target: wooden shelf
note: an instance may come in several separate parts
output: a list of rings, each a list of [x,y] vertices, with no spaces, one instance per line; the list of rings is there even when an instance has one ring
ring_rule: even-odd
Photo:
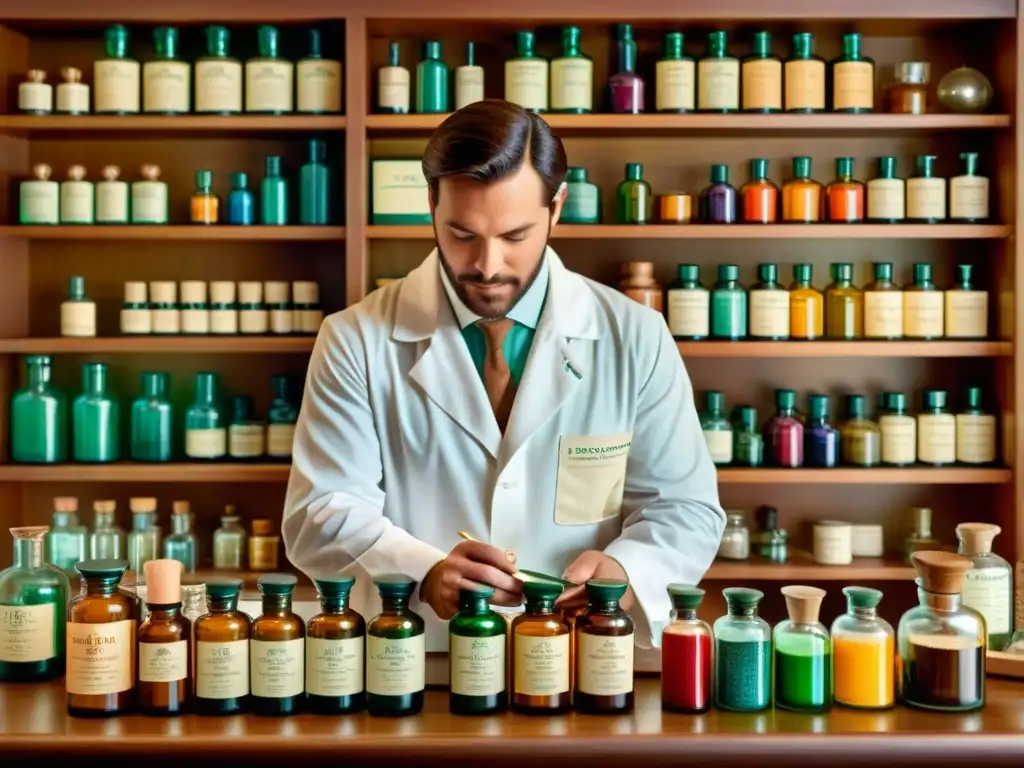
[[[333,226],[301,226],[157,225],[146,226],[66,225],[47,226],[43,225],[26,225],[22,226],[0,226],[0,238],[16,238],[34,240],[119,241],[332,241],[345,239],[345,228]]]
[[[36,338],[0,339],[0,354],[114,354],[137,353],[170,354],[200,354],[309,353],[313,347],[316,336],[166,336],[142,335],[136,336],[81,338],[58,337],[54,338]]]
[[[653,239],[757,240],[780,239],[842,239],[846,240],[867,239],[904,240],[919,239],[937,240],[982,239],[1006,239],[1012,232],[1012,227],[994,224],[791,224],[756,225],[749,224],[717,225],[698,224],[688,225],[559,225],[554,228],[553,237],[557,239],[615,239],[630,240]],[[371,225],[366,228],[368,239],[399,239],[432,240],[435,234],[430,225]]]
[[[814,563],[809,554],[789,552],[788,563],[780,564],[761,560],[739,561],[728,561],[716,560],[705,575],[704,580],[720,580],[741,583],[760,580],[771,581],[844,581],[849,583],[861,580],[887,580],[902,581],[914,578],[915,569],[896,558],[854,558],[852,564],[842,566],[822,565]]]
[[[835,468],[831,469],[739,468],[726,467],[718,470],[718,484],[801,485],[814,484],[841,485],[877,485],[898,484],[903,485],[1002,484],[1011,483],[1012,474],[1009,469],[997,468],[942,467],[915,466],[902,468]]]
[[[211,115],[150,116],[136,115],[121,116],[113,115],[59,115],[41,116],[0,114],[0,133],[17,136],[54,136],[59,134],[102,133],[104,137],[116,134],[138,134],[150,138],[155,135],[169,135],[177,138],[193,135],[246,136],[301,132],[323,132],[344,130],[346,123],[345,117],[338,115],[286,115],[282,116],[252,115],[223,116]]]
[[[967,358],[1008,357],[1013,355],[1013,343],[1009,341],[964,341],[943,340],[939,341],[735,341],[678,341],[677,346],[684,358],[834,358],[843,357],[866,358]]]
[[[287,481],[290,469],[290,464],[256,463],[252,464],[230,463],[183,463],[151,464],[123,462],[105,465],[87,464],[32,465],[0,464],[0,482],[119,482],[230,483],[282,483]]]

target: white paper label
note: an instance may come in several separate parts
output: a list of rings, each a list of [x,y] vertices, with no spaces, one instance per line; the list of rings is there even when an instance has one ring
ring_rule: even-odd
[[[269,321],[268,312],[264,309],[243,309],[238,312],[239,328],[239,332],[245,334],[267,334],[269,327]]]
[[[69,181],[60,183],[60,217],[62,223],[92,223],[94,219],[94,188],[92,183],[85,181]]]
[[[946,218],[946,184],[944,179],[927,177],[916,177],[907,180],[907,217],[911,219],[936,219],[941,220]]]
[[[529,109],[546,111],[548,104],[548,61],[539,59],[513,59],[505,62],[505,100]]]
[[[151,314],[152,329],[154,333],[165,334],[175,334],[180,333],[180,313],[178,309],[172,308],[155,308],[150,310]]]
[[[242,112],[242,65],[238,61],[222,58],[211,58],[197,61],[195,65],[195,111],[199,113]]]
[[[321,112],[332,113],[341,112],[343,84],[341,61],[326,59],[308,59],[299,62],[296,69],[297,85],[296,111],[314,113]]]
[[[53,110],[53,86],[46,83],[24,82],[18,85],[18,107],[20,111],[48,113]]]
[[[378,103],[380,107],[388,110],[403,113],[408,113],[410,108],[410,73],[408,69],[398,66],[389,66],[380,68],[378,75]]]
[[[229,428],[229,455],[234,458],[255,458],[265,454],[265,431],[262,424],[231,424]]]
[[[989,217],[989,182],[988,178],[977,176],[960,176],[950,179],[950,219],[970,219],[983,220]]]
[[[277,334],[290,334],[293,330],[293,311],[290,309],[273,309],[269,310],[270,328],[271,332]]]
[[[520,634],[515,635],[514,643],[515,653],[514,667],[515,671],[514,692],[530,696],[552,696],[569,691],[570,677],[570,637],[567,633],[562,635],[543,637],[536,637]]]
[[[372,162],[372,213],[382,215],[422,214],[430,212],[428,186],[419,161],[413,162],[399,161],[397,162]]]
[[[412,694],[425,689],[425,636],[421,634],[414,637],[401,639],[389,639],[372,636],[367,636],[366,675],[366,689],[368,693],[380,695],[394,696]]]
[[[901,338],[903,334],[904,313],[903,298],[903,292],[898,290],[888,291],[864,290],[864,332],[866,338]]]
[[[55,656],[54,620],[55,608],[53,603],[37,605],[0,605],[0,662],[26,663],[44,661]]]
[[[996,420],[994,415],[988,414],[958,414],[956,418],[956,436],[957,444],[956,457],[958,462],[970,464],[980,464],[991,463],[996,460]]]
[[[90,108],[90,86],[80,83],[62,83],[57,85],[56,92],[56,111],[66,113],[88,113]]]
[[[865,61],[845,61],[836,63],[833,69],[834,86],[833,109],[838,110],[857,108],[869,110],[873,108],[874,100],[874,65]]]
[[[551,62],[551,109],[555,111],[575,109],[593,110],[593,64],[590,59],[578,58],[558,58]]]
[[[634,654],[634,639],[632,634],[625,636],[603,636],[581,632],[577,634],[578,673],[577,678],[577,688],[582,693],[601,696],[608,696],[628,693],[633,690],[634,680],[633,660]]]
[[[451,693],[472,696],[497,695],[506,689],[506,635],[492,637],[466,637],[451,635],[449,652]]]
[[[142,682],[165,683],[183,680],[188,677],[188,640],[161,643],[147,642],[140,642],[138,647],[139,679]]]
[[[476,66],[462,66],[455,69],[455,109],[457,110],[484,99],[484,71],[482,67]]]
[[[790,334],[790,311],[789,292],[784,290],[751,290],[748,295],[749,301],[749,333],[750,337],[769,338],[788,338]]]
[[[146,309],[122,309],[120,313],[120,325],[122,334],[148,334],[152,332],[152,320],[150,310]]]
[[[61,335],[72,337],[94,337],[96,333],[96,304],[90,301],[66,301],[61,304],[60,312],[61,318]]]
[[[251,692],[253,696],[269,698],[283,698],[301,695],[304,690],[304,660],[305,656],[304,637],[285,641],[266,641],[250,640],[250,658]]]
[[[709,335],[710,328],[709,291],[702,289],[670,289],[667,293],[667,322],[671,334],[676,337],[705,338]]]
[[[131,214],[132,222],[139,224],[151,223],[158,224],[167,222],[168,218],[167,185],[163,182],[155,181],[141,181],[132,183],[132,199]]]
[[[66,627],[67,640],[66,691],[71,694],[106,695],[130,690],[134,687],[135,635],[136,622],[132,619],[98,624],[68,623]]]
[[[306,637],[306,692],[311,695],[335,697],[356,695],[364,690],[364,637],[359,637],[344,639],[327,639]]]
[[[966,572],[962,588],[962,604],[981,613],[985,620],[989,636],[996,634],[1004,634],[1011,631],[1010,619],[1012,596],[1012,587],[1009,569],[991,568],[989,569],[972,569]]]
[[[210,429],[187,429],[185,433],[185,454],[192,458],[210,459],[223,457],[226,453],[227,436],[225,428],[214,428]]]
[[[185,334],[208,334],[210,330],[209,310],[204,309],[189,308],[180,310],[180,322],[181,332]]]
[[[143,111],[154,113],[187,113],[190,109],[190,64],[180,61],[160,60],[146,63],[143,69]]]
[[[277,423],[267,425],[267,455],[280,458],[289,457],[292,455],[292,447],[294,439],[295,428],[295,424]]]
[[[115,112],[136,113],[140,111],[140,64],[136,61],[125,59],[105,59],[94,61],[94,108],[96,113]]]
[[[129,192],[128,183],[121,181],[104,181],[96,184],[95,218],[97,223],[127,223],[129,210]]]
[[[699,108],[703,110],[717,110],[730,109],[735,110],[739,108],[740,63],[736,58],[724,58],[722,59],[703,59],[698,64],[698,72],[699,86],[698,90]]]
[[[57,224],[59,220],[59,183],[50,181],[25,181],[20,184],[20,212],[22,223],[31,224]]]
[[[238,333],[238,314],[237,310],[231,309],[214,309],[209,312],[210,320],[210,331],[212,334],[233,335]]]
[[[988,334],[988,295],[986,291],[964,290],[950,290],[945,292],[945,336],[951,338],[986,338]]]
[[[250,693],[249,639],[225,642],[216,642],[196,641],[196,694],[199,698],[220,700],[244,697]]]
[[[907,291],[903,292],[904,312],[904,335],[909,338],[939,338],[943,336],[944,330],[944,292],[934,290],[930,291]]]
[[[813,529],[813,559],[816,563],[828,565],[843,565],[851,563],[853,555],[852,544],[852,526],[815,525]]]
[[[956,457],[956,420],[952,414],[926,414],[918,415],[918,442],[917,457],[919,461],[931,464],[953,464]]]
[[[656,111],[695,110],[695,62],[691,59],[659,60],[656,65]]]
[[[913,417],[905,415],[886,414],[879,417],[879,424],[881,431],[881,459],[883,463],[903,465],[913,463],[916,459],[917,438],[916,431],[917,422]]]
[[[867,183],[867,218],[878,220],[903,220],[906,215],[906,195],[905,184],[902,179],[894,179],[881,178],[872,180]]]
[[[728,464],[732,462],[733,458],[733,434],[731,430],[704,430],[703,433],[712,461],[716,464]]]
[[[246,63],[246,85],[245,92],[247,112],[290,112],[293,108],[293,65],[289,62],[281,60],[257,60]]]
[[[323,312],[319,309],[303,309],[301,310],[295,310],[295,330],[300,333],[311,334],[318,334],[324,319]]]

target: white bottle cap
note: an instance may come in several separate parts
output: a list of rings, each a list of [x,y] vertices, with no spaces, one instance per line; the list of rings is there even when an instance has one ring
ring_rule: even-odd
[[[201,304],[206,303],[207,293],[207,286],[205,281],[198,281],[191,280],[187,281],[182,281],[180,285],[180,291],[182,303],[195,304]]]
[[[209,287],[211,303],[220,304],[231,304],[235,302],[236,292],[236,284],[232,281],[211,281]]]
[[[258,304],[262,303],[263,295],[263,286],[261,282],[243,281],[238,283],[239,304]]]
[[[147,303],[147,286],[145,282],[139,281],[127,281],[125,284],[124,301],[127,303]]]
[[[177,284],[173,281],[150,281],[150,292],[151,302],[155,304],[173,304],[177,302]]]
[[[288,282],[282,281],[266,281],[264,284],[264,291],[267,304],[288,304],[290,297],[290,287]]]
[[[292,283],[293,299],[296,304],[315,304],[319,303],[319,293],[317,283],[312,281],[296,281]]]

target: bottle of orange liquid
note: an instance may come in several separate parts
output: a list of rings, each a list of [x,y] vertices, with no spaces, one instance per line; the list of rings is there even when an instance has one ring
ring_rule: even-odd
[[[881,591],[860,587],[845,587],[843,592],[848,602],[847,612],[836,619],[831,628],[834,659],[834,697],[837,705],[863,709],[881,709],[893,706],[895,699],[894,674],[894,632],[892,626],[877,615],[877,607],[882,597]]]
[[[195,181],[196,187],[192,194],[190,201],[190,219],[192,223],[201,224],[217,224],[219,219],[219,198],[212,192],[212,172],[208,170],[198,170],[195,175]]]
[[[865,198],[865,187],[863,183],[853,178],[853,158],[841,157],[835,159],[837,178],[825,188],[825,208],[828,221],[835,222],[858,222],[864,220]]]
[[[768,160],[756,158],[751,160],[750,179],[741,187],[739,192],[741,201],[741,220],[746,223],[772,223],[777,221],[779,190],[777,186],[767,178]]]
[[[822,293],[812,286],[812,264],[794,264],[793,271],[794,281],[790,289],[790,338],[806,340],[818,339],[823,336],[824,297]]]
[[[806,223],[817,222],[821,220],[822,185],[811,178],[811,157],[793,157],[793,177],[785,181],[782,188],[782,218],[784,222],[801,222]]]

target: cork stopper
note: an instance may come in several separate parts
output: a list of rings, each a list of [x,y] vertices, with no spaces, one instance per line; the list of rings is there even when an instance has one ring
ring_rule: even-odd
[[[217,304],[231,304],[235,303],[236,291],[236,284],[232,281],[212,281],[209,286],[210,292],[211,302]]]
[[[78,511],[78,499],[75,497],[56,497],[53,501],[53,508],[55,512],[70,513],[74,513]]]
[[[181,299],[183,303],[192,304],[201,304],[206,303],[207,295],[207,285],[205,281],[200,281],[190,280],[188,281],[182,281],[180,286],[181,290]]]
[[[190,502],[186,501],[179,501],[181,500],[172,502],[172,514],[179,515],[186,515],[190,514]]]
[[[922,588],[926,591],[939,594],[960,594],[965,573],[972,568],[971,560],[952,553],[937,551],[922,551],[911,553],[911,560],[919,576]]]
[[[143,178],[148,181],[155,181],[159,180],[161,173],[160,166],[153,164],[146,164],[141,166],[140,173]]]
[[[147,289],[147,283],[140,281],[125,281],[124,299],[125,303],[146,303],[148,294]]]
[[[81,70],[75,67],[63,67],[60,72],[62,78],[65,83],[74,84],[80,83],[82,78],[82,74]]]
[[[307,281],[296,281],[292,283],[292,289],[293,301],[297,304],[315,304],[319,303],[319,294],[317,282]]]
[[[236,506],[232,504],[226,504],[224,510],[224,516],[235,517],[236,519],[238,515]]]
[[[653,262],[645,261],[632,261],[622,264],[622,272],[625,277],[653,278],[654,272],[654,266]]]
[[[157,511],[157,502],[156,498],[140,497],[134,497],[129,500],[129,507],[132,513],[152,513]]]
[[[786,601],[787,611],[791,621],[798,623],[818,623],[821,604],[826,594],[825,590],[807,586],[787,586],[780,589]]]
[[[238,283],[238,295],[240,304],[258,304],[262,303],[263,293],[263,286],[261,282],[243,281]]]
[[[96,500],[93,504],[93,509],[95,513],[112,514],[116,511],[116,501],[112,500]]]
[[[273,534],[273,524],[271,520],[263,519],[256,519],[252,521],[252,534],[255,536],[267,536]]]
[[[172,304],[176,303],[177,297],[177,284],[173,281],[151,281],[149,285],[150,298],[152,303],[163,304]]]
[[[151,605],[172,605],[181,603],[181,579],[183,567],[180,561],[172,559],[155,559],[144,563],[143,568],[146,586],[146,604]]]
[[[289,283],[282,281],[265,281],[264,286],[264,291],[266,303],[271,304],[287,304],[290,298]]]
[[[968,554],[986,554],[991,552],[994,538],[1001,532],[1001,528],[997,525],[985,523],[961,523],[956,528],[956,534]]]
[[[46,181],[50,179],[52,175],[52,167],[43,163],[33,165],[32,172],[34,178],[41,181]]]
[[[120,167],[115,165],[107,165],[102,168],[101,173],[102,177],[107,181],[115,181],[119,178],[121,171]]]
[[[26,540],[42,540],[46,533],[50,530],[50,526],[26,526],[22,527],[16,527],[8,529],[10,533],[15,539]]]
[[[69,167],[67,172],[69,180],[80,181],[85,179],[87,172],[85,167],[81,165],[73,165]]]
[[[45,83],[47,74],[44,70],[36,69],[32,69],[27,72],[26,77],[27,81],[33,83]]]

